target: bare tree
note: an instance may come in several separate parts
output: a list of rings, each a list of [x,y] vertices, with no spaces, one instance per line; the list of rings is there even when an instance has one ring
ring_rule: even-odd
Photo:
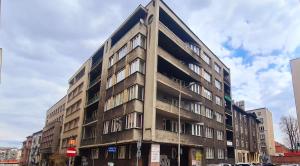
[[[296,151],[299,150],[297,144],[300,143],[299,127],[298,126],[297,119],[289,115],[290,116],[285,116],[281,117],[280,125],[282,130],[284,134],[285,133],[288,138],[289,144],[290,144],[290,148],[292,151]]]

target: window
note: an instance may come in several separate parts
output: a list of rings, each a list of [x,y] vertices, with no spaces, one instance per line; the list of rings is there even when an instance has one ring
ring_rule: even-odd
[[[221,82],[215,79],[215,85],[218,90],[221,90]]]
[[[204,97],[210,100],[212,100],[212,93],[208,90],[204,88],[203,89]]]
[[[113,80],[111,75],[107,80],[107,89],[111,87],[113,84]]]
[[[131,86],[128,90],[128,100],[139,99],[139,100],[143,100],[144,93],[144,89],[143,87],[138,85],[133,85],[135,86]]]
[[[178,122],[176,121],[171,121],[171,131],[174,132],[178,132]]]
[[[123,58],[123,56],[124,58],[127,53],[127,44],[125,44],[117,53],[117,60],[119,60]]]
[[[214,149],[212,148],[206,148],[206,159],[214,159]]]
[[[264,126],[260,126],[259,129],[260,127],[260,131],[264,131]]]
[[[131,114],[127,114],[125,118],[126,122],[125,123],[125,127],[126,129],[137,128],[141,128],[142,122],[142,114],[134,113],[129,113]]]
[[[220,74],[221,72],[221,67],[215,63],[214,68],[216,72]]]
[[[222,101],[220,97],[216,96],[215,98],[216,102],[217,105],[222,106]]]
[[[216,132],[217,134],[217,140],[223,140],[224,135],[222,131],[218,131]]]
[[[223,123],[223,118],[222,114],[221,114],[217,112],[215,112],[216,117],[216,121],[222,123]]]
[[[218,149],[217,151],[218,159],[224,159],[224,149]]]
[[[242,149],[244,146],[244,142],[245,141],[241,140],[241,145]]]
[[[105,106],[105,111],[112,109],[114,106],[114,102],[113,97],[111,97],[106,101]]]
[[[118,106],[122,104],[123,104],[123,98],[124,100],[123,93],[122,91],[121,93],[117,94],[114,98],[114,107]]]
[[[201,56],[204,61],[208,64],[210,64],[210,57],[205,53],[203,53],[202,56]]]
[[[193,44],[187,43],[187,44],[193,51],[195,53],[199,56],[200,54],[200,48],[197,46]]]
[[[191,111],[195,113],[200,114],[201,112],[201,105],[198,103],[192,103],[190,104],[191,108]]]
[[[125,159],[126,146],[119,146],[118,149],[118,159]]]
[[[136,72],[139,72],[144,74],[144,63],[141,59],[138,59],[134,60],[132,63],[131,61],[130,68],[130,75]]]
[[[111,120],[111,132],[115,132],[123,130],[122,129],[122,123],[121,118],[118,118]]]
[[[191,83],[189,87],[190,90],[198,94],[201,94],[200,89],[200,85],[196,83]]]
[[[192,124],[192,135],[197,136],[202,136],[203,130],[203,125],[196,124]]]
[[[91,152],[91,158],[94,159],[98,159],[99,153],[99,149],[92,149]]]
[[[236,138],[236,145],[238,148],[239,144],[239,140],[240,139]]]
[[[104,124],[103,130],[103,134],[108,134],[109,128],[109,121],[105,121]]]
[[[206,81],[211,82],[211,76],[207,71],[203,70],[204,72],[203,71],[203,76]]]
[[[205,131],[205,134],[206,138],[213,138],[213,129],[208,127],[207,127]]]
[[[120,70],[117,74],[117,78],[116,83],[120,82],[121,81],[125,78],[125,69],[124,68]]]
[[[134,49],[136,47],[140,46],[144,48],[145,48],[146,44],[145,41],[145,37],[143,35],[139,34],[137,35],[134,37],[133,36],[131,43],[132,41],[132,49]]]
[[[109,59],[109,64],[108,64],[110,68],[114,63],[114,56],[111,56]]]
[[[199,75],[200,75],[201,71],[200,73],[200,67],[197,65],[193,64],[189,64],[189,68],[193,71]]]
[[[208,118],[213,119],[213,111],[211,109],[207,108],[205,108],[205,112],[207,113],[204,115]]]

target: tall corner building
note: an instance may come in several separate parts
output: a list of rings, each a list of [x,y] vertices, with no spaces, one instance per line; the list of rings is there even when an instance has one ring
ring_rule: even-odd
[[[296,108],[298,123],[299,128],[300,126],[300,58],[298,58],[290,61],[292,77],[293,85],[294,95]]]
[[[78,151],[78,148],[80,144],[80,140],[82,129],[81,127],[83,123],[84,117],[84,111],[86,100],[86,92],[88,85],[88,72],[90,68],[90,60],[87,60],[75,73],[69,80],[69,87],[67,93],[66,100],[66,104],[65,108],[66,110],[64,118],[62,127],[60,149],[60,153],[65,155],[67,149],[70,145],[70,140],[74,140],[75,145],[71,145],[71,146],[76,148]]]
[[[249,110],[248,111],[248,112],[255,113],[259,121],[261,122],[259,126],[259,133],[260,151],[261,157],[263,162],[270,162],[270,156],[274,156],[275,154],[275,149],[274,132],[273,127],[272,112],[270,111],[266,108],[257,108],[259,109]]]
[[[181,165],[193,165],[197,166],[211,164],[222,163],[230,161],[234,162],[233,133],[230,75],[230,70],[222,62],[187,26],[162,0],[153,0],[146,6],[138,6],[130,16],[122,24],[100,47],[91,58],[91,65],[89,71],[89,86],[86,92],[86,100],[79,155],[82,157],[81,162],[90,165],[106,165],[112,163],[116,165],[136,165],[136,161],[141,165],[160,165],[160,162],[166,162],[172,165],[176,165],[178,161],[178,143],[180,143],[180,158]],[[141,139],[141,146],[140,151],[136,146]],[[137,154],[141,157],[137,160]]]

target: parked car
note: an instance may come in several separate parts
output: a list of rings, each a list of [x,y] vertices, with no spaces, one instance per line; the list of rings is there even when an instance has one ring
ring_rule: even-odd
[[[255,166],[253,164],[249,163],[237,163],[236,166]]]

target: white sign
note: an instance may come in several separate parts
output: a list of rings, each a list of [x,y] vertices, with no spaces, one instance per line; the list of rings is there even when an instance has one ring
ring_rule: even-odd
[[[152,144],[151,147],[151,162],[155,162],[159,163],[160,161],[160,145],[158,144]]]

